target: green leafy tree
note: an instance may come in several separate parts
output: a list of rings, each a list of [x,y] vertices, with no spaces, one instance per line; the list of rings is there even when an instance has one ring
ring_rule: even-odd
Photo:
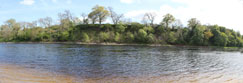
[[[157,40],[155,40],[155,36],[153,34],[149,34],[147,38],[148,38],[148,43],[153,43]]]
[[[216,33],[214,37],[214,45],[219,46],[226,46],[227,45],[228,37],[225,33],[218,31],[216,31]]]
[[[164,17],[162,22],[165,23],[165,27],[168,28],[169,28],[169,25],[175,21],[175,20],[174,16],[170,14],[166,14]]]
[[[69,32],[67,31],[65,31],[61,33],[60,38],[61,41],[67,41],[69,38]]]
[[[120,44],[122,37],[121,39],[121,35],[118,33],[116,33],[115,36],[114,40],[116,41],[114,42],[119,42]]]
[[[129,32],[128,32],[124,35],[127,35],[125,37],[125,41],[129,43],[133,42],[135,39],[135,37],[133,33]]]
[[[147,32],[145,30],[141,29],[139,29],[137,37],[138,41],[143,42],[143,43],[146,42],[147,38]]]
[[[119,24],[115,26],[115,31],[121,33],[125,32],[125,31],[127,27],[121,24]]]
[[[204,35],[207,40],[208,40],[215,35],[209,30],[205,32],[204,31]]]
[[[209,30],[208,30],[204,32],[204,45],[209,45],[210,39],[215,35]]]
[[[92,7],[92,11],[93,12],[89,13],[88,17],[91,19],[93,24],[95,24],[96,21],[98,21],[100,25],[103,21],[107,20],[106,19],[110,14],[108,10],[104,7],[102,6],[96,5],[93,9]]]
[[[154,33],[155,32],[153,28],[149,26],[147,27],[142,28],[148,33]]]
[[[131,32],[136,32],[141,29],[143,29],[144,25],[141,24],[136,22],[132,22],[130,27],[129,27]]]
[[[82,35],[81,39],[82,37],[81,41],[82,39],[82,42],[86,42],[86,43],[90,42],[90,39],[87,33],[83,32]]]
[[[203,26],[200,26],[196,27],[193,31],[194,34],[193,35],[190,42],[192,43],[190,44],[199,45],[203,45],[204,43],[204,33],[205,27]]]
[[[162,33],[166,32],[164,26],[159,26],[158,29],[157,27],[155,32],[157,33],[157,35],[163,34]]]
[[[110,24],[105,24],[101,26],[101,30],[102,29],[107,32],[108,32],[112,29],[113,29],[112,25]]]
[[[190,18],[192,19],[188,20],[188,26],[191,30],[195,28],[196,28],[196,27],[201,25],[200,21],[199,21],[195,18]]]
[[[99,35],[100,42],[108,42],[109,38],[109,34],[105,32],[100,32]]]
[[[174,44],[177,39],[175,36],[175,33],[173,32],[169,32],[168,36],[167,43]]]

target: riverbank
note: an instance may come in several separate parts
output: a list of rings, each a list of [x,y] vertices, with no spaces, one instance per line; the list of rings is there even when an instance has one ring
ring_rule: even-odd
[[[40,71],[32,69],[26,68],[19,66],[11,64],[6,64],[0,63],[0,83],[95,83],[99,82],[104,83],[138,83],[145,82],[143,83],[156,82],[160,82],[164,81],[165,82],[169,82],[169,80],[164,78],[163,79],[156,77],[152,78],[144,77],[111,77],[93,78],[76,78],[71,76],[59,74],[57,74],[49,72]]]
[[[100,45],[107,46],[105,45],[110,46],[179,46],[194,47],[208,47],[215,48],[213,47],[219,48],[217,47],[227,49],[233,50],[232,49],[234,50],[239,48],[243,48],[241,47],[230,47],[214,46],[204,46],[188,45],[179,45],[163,44],[151,44],[135,43],[92,43],[76,42],[0,42],[1,45],[1,43],[6,44],[70,44],[85,45]]]
[[[0,42],[0,43],[11,44],[72,44],[87,45],[104,45],[119,46],[130,46],[128,45],[137,46],[188,46],[186,45],[174,45],[164,44],[166,45],[160,44],[143,44],[129,43],[91,43],[77,42]]]

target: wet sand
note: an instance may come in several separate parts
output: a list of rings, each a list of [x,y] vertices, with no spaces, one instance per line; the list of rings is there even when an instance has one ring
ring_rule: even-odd
[[[57,74],[49,72],[39,71],[32,69],[30,69],[19,66],[8,64],[0,64],[0,83],[186,83],[220,83],[242,83],[243,81],[239,79],[236,79],[232,77],[222,76],[217,76],[217,75],[210,77],[205,76],[197,77],[197,75],[186,75],[182,77],[174,76],[169,76],[149,77],[111,77],[91,78],[76,78],[71,76],[59,74]]]
[[[31,69],[24,68],[19,66],[7,64],[0,64],[0,83],[76,83],[73,77],[64,75],[56,75],[52,73],[46,72],[41,72]]]

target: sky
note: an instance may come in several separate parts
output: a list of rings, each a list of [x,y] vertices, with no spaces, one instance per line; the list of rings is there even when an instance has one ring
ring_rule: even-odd
[[[113,7],[114,11],[124,14],[125,18],[129,18],[133,21],[141,22],[143,15],[147,12],[151,12],[156,13],[157,16],[155,20],[156,23],[160,23],[162,20],[164,15],[168,13],[172,14],[175,18],[180,20],[185,27],[187,25],[187,21],[191,18],[197,18],[203,24],[211,24],[211,25],[215,24],[239,31],[243,33],[243,0],[0,0],[1,3],[0,8],[0,24],[4,23],[7,19],[13,18],[20,22],[26,21],[29,22],[37,20],[48,16],[53,18],[57,20],[57,14],[66,10],[70,10],[74,16],[81,17],[81,13],[87,13],[91,12],[92,6],[99,5],[107,7]]]

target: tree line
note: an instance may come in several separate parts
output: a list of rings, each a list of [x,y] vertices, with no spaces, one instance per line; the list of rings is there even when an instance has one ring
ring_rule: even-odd
[[[145,13],[141,23],[137,22],[132,22],[125,19],[123,14],[118,14],[110,7],[107,8],[103,6],[96,5],[89,14],[81,13],[81,19],[77,17],[73,16],[71,12],[67,10],[63,12],[58,14],[58,24],[54,24],[54,20],[50,17],[42,18],[36,21],[30,22],[18,22],[14,19],[7,20],[4,24],[0,26],[0,42],[25,42],[29,41],[34,42],[74,42],[97,43],[128,43],[151,44],[160,44],[183,45],[188,45],[211,46],[224,46],[243,47],[243,36],[238,32],[233,31],[235,30],[224,28],[226,27],[215,25],[204,25],[200,23],[200,21],[195,18],[191,18],[188,22],[188,24],[186,27],[182,25],[182,23],[171,14],[166,14],[159,24],[153,23],[157,15],[151,12]],[[104,24],[103,22],[107,20],[109,17],[113,23]]]

